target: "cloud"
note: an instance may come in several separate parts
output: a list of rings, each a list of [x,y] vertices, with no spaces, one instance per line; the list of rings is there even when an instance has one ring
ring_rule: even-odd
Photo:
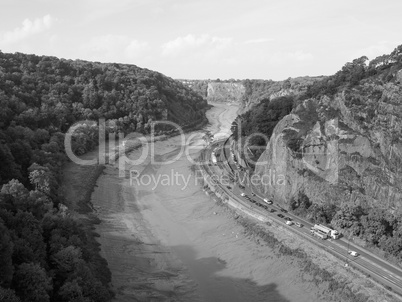
[[[82,51],[87,59],[104,62],[110,62],[133,63],[132,60],[134,59],[138,59],[145,54],[150,48],[147,42],[139,41],[135,40],[123,35],[105,35],[101,36],[95,37],[88,42],[82,46]]]
[[[184,37],[179,37],[175,39],[165,43],[162,46],[162,56],[171,56],[176,57],[185,54],[198,54],[202,53],[208,57],[212,56],[225,49],[231,44],[232,38],[223,38],[207,35],[205,34],[197,37],[191,34]]]
[[[18,27],[11,31],[7,32],[3,34],[0,41],[5,44],[9,44],[18,42],[30,36],[43,32],[47,30],[54,24],[57,19],[54,18],[49,15],[45,15],[44,17],[36,19],[32,21],[29,19],[25,19],[22,23],[22,27]]]
[[[312,54],[310,53],[306,53],[302,51],[294,51],[296,52],[291,52],[286,54],[285,56],[289,57],[289,58],[294,60],[297,61],[309,61],[313,59],[314,58]]]
[[[253,39],[245,41],[244,44],[258,44],[260,43],[271,42],[275,40],[271,38],[260,38],[256,39]]]

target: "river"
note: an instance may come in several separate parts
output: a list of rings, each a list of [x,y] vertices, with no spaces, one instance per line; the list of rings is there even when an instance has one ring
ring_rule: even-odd
[[[179,136],[155,143],[155,159],[159,162],[151,162],[149,155],[142,163],[125,165],[125,175],[130,175],[127,171],[136,170],[135,178],[119,177],[118,164],[107,165],[104,174],[100,176],[91,199],[102,222],[97,227],[102,256],[106,259],[112,274],[112,286],[116,294],[116,301],[276,301],[280,302],[291,301],[303,302],[320,301],[314,288],[310,283],[300,280],[299,273],[291,264],[275,256],[269,248],[244,235],[242,227],[235,222],[232,212],[217,204],[203,192],[197,176],[190,169],[204,144],[203,131],[185,134],[185,145]],[[230,127],[238,108],[232,105],[222,104],[215,104],[207,113],[210,124],[203,130],[209,130],[217,137],[224,137],[230,133]],[[135,159],[140,157],[143,151],[139,149],[130,153],[130,158]]]

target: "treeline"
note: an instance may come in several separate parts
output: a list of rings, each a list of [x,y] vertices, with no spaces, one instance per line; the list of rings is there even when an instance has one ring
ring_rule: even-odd
[[[319,117],[318,109],[311,99],[318,99],[324,96],[332,97],[337,93],[359,87],[366,81],[373,82],[379,85],[385,85],[390,82],[396,82],[401,80],[396,78],[397,73],[402,69],[402,44],[390,54],[380,56],[368,62],[366,57],[362,57],[344,65],[336,74],[321,79],[308,86],[305,92],[298,95],[263,100],[244,114],[240,116],[232,126],[232,131],[235,138],[239,135],[239,126],[241,122],[241,136],[247,136],[260,132],[270,138],[275,126],[283,117],[291,111],[299,116],[300,120],[297,124],[298,131],[288,130],[284,132],[284,139],[287,143],[289,148],[294,151],[296,158],[301,152],[303,138],[319,119],[329,120],[340,114],[334,109],[321,112]],[[308,219],[312,222],[331,225],[347,236],[359,238],[365,241],[368,245],[378,248],[398,261],[402,262],[402,219],[386,210],[375,208],[370,208],[344,203],[340,205],[330,204],[319,205],[311,202],[302,192],[298,197],[290,200],[290,208],[295,214]],[[268,143],[257,137],[251,140],[252,145],[264,147]],[[297,106],[304,101],[305,107]],[[369,116],[376,113],[367,112]],[[356,102],[361,100],[351,100]]]
[[[279,97],[270,101],[269,99],[265,99],[245,113],[240,116],[233,122],[231,127],[234,139],[236,140],[240,137],[251,137],[250,141],[249,141],[255,157],[258,159],[268,142],[263,136],[264,135],[269,140],[276,125],[281,119],[292,111],[295,98],[295,96],[286,96],[282,97]],[[257,134],[262,134],[262,135],[255,135]]]
[[[30,175],[33,183],[37,183],[37,188],[30,191],[15,179],[3,186],[0,196],[0,301],[34,301],[38,302],[55,301],[78,301],[82,302],[97,301],[110,301],[112,295],[108,288],[110,280],[110,273],[106,268],[106,263],[97,253],[97,247],[82,226],[71,218],[67,217],[63,207],[54,207],[57,199],[49,197],[49,190],[47,186],[47,179],[43,177],[41,170],[33,170]]]
[[[375,77],[379,83],[385,83],[394,80],[396,72],[402,68],[402,45],[401,45],[388,55],[382,55],[372,60],[367,65],[368,57],[363,56],[345,64],[342,69],[333,75],[316,82],[309,86],[305,94],[304,98],[316,98],[324,95],[331,96],[338,92],[341,89],[346,88],[350,88],[357,85],[360,81],[371,77]]]
[[[365,208],[359,205],[344,203],[340,205],[329,204],[321,205],[313,204],[304,193],[299,193],[298,197],[291,200],[290,205],[290,210],[297,215],[305,218],[314,223],[321,223],[331,225],[347,237],[357,237],[367,242],[370,246],[379,248],[395,258],[398,262],[402,262],[402,218],[391,213],[385,209],[371,208]]]
[[[65,132],[74,124],[79,124],[72,138],[72,149],[77,154],[82,154],[94,148],[98,141],[98,130],[97,119],[106,118],[108,132],[149,132],[152,121],[161,120],[173,121],[187,128],[205,120],[206,102],[187,87],[159,73],[129,65],[65,60],[52,57],[20,54],[6,54],[0,52],[0,184],[1,188],[0,199],[0,301],[109,301],[112,296],[108,288],[110,273],[105,262],[98,254],[98,248],[92,234],[76,221],[70,218],[59,190],[62,168],[67,159],[64,148]]]
[[[319,98],[325,95],[330,97],[345,88],[351,88],[357,85],[362,80],[375,77],[377,83],[382,84],[395,80],[396,72],[402,68],[402,45],[399,45],[391,54],[380,56],[372,60],[367,64],[367,57],[364,56],[345,64],[342,69],[332,76],[324,77],[305,77],[290,79],[280,82],[257,80],[244,80],[243,83],[245,87],[245,98],[261,100],[248,111],[238,117],[232,126],[232,132],[236,140],[239,134],[237,131],[238,126],[241,122],[242,136],[248,136],[254,133],[261,133],[270,138],[273,130],[276,125],[284,116],[288,114],[302,102],[308,99]],[[309,109],[295,113],[302,115],[301,122],[307,124],[302,127],[308,129],[317,119],[317,115],[316,108],[310,108],[312,106],[311,102],[307,102]],[[296,135],[293,133],[286,133],[286,139],[290,148],[297,152],[301,146],[300,139],[305,132],[301,131]],[[267,143],[259,137],[257,137],[251,140],[251,147],[255,146],[260,147]],[[291,90],[289,95],[285,96],[275,96],[282,90]],[[255,155],[257,160],[262,151],[255,151]],[[337,112],[326,112],[329,117]],[[262,148],[256,148],[258,150]]]
[[[305,77],[289,78],[282,81],[247,79],[242,82],[245,88],[245,91],[243,101],[243,105],[251,103],[253,104],[257,104],[262,101],[268,99],[273,99],[281,96],[288,95],[297,95],[305,93],[307,89],[307,87],[325,77],[309,77]]]
[[[64,60],[52,57],[20,54],[5,54],[0,52],[0,142],[0,158],[3,163],[0,173],[0,185],[14,178],[21,180],[23,184],[28,186],[27,169],[31,163],[51,163],[52,167],[61,165],[62,159],[58,155],[63,152],[64,133],[75,123],[84,121],[73,139],[73,150],[81,155],[95,146],[98,138],[96,124],[88,122],[88,120],[96,121],[100,118],[105,118],[109,126],[107,131],[128,133],[134,131],[144,133],[149,132],[152,121],[161,120],[173,121],[184,127],[197,124],[205,119],[206,102],[190,89],[178,82],[166,77],[159,73],[131,65],[113,64],[104,64],[93,62]]]

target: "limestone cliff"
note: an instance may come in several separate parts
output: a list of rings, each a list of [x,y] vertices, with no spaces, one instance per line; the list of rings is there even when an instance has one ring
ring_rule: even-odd
[[[243,81],[245,88],[245,93],[239,111],[240,114],[244,113],[259,103],[264,99],[269,99],[271,100],[278,97],[292,95],[298,95],[306,91],[307,87],[316,81],[317,81],[325,77],[309,77],[289,78],[283,81],[261,80],[247,80]]]
[[[283,96],[300,94],[306,91],[307,86],[318,80],[322,79],[324,77],[300,77],[296,78],[290,78],[283,81],[261,80],[227,80],[223,81],[219,80],[179,80],[184,84],[188,86],[200,95],[207,101],[218,102],[235,103],[239,104],[239,114],[244,113],[264,99],[271,99]]]
[[[229,80],[225,81],[217,80],[179,80],[184,84],[190,87],[194,91],[201,95],[205,100],[214,102],[237,103],[241,103],[244,97],[245,91],[245,87],[243,81],[237,80]]]
[[[342,89],[330,96],[324,95],[317,98],[306,99],[276,125],[272,136],[264,152],[259,159],[254,173],[260,177],[270,175],[269,181],[259,185],[259,189],[279,203],[285,206],[300,192],[304,192],[313,203],[329,203],[338,204],[345,202],[388,209],[392,212],[402,213],[402,142],[401,138],[402,120],[402,69],[390,75],[392,81],[383,81],[374,77],[362,80],[357,86]],[[286,181],[279,181],[283,176]]]
[[[207,101],[217,102],[236,103],[240,103],[244,96],[245,91],[245,87],[241,82],[237,83],[233,82],[210,82],[207,86]]]

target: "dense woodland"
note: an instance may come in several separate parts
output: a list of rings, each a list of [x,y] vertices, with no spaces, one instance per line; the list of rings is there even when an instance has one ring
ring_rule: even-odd
[[[270,100],[265,98],[257,105],[253,107],[247,112],[239,116],[232,126],[232,131],[236,140],[241,123],[241,136],[247,136],[258,131],[270,138],[276,125],[283,117],[298,106],[302,101],[313,98],[319,98],[324,95],[331,96],[345,89],[349,89],[370,78],[378,84],[385,85],[390,82],[398,81],[395,77],[396,73],[402,69],[402,44],[389,55],[383,55],[372,60],[367,64],[367,57],[362,57],[344,65],[342,69],[335,74],[324,78],[309,85],[304,93],[291,95]],[[369,245],[380,249],[398,261],[402,262],[402,218],[381,209],[347,205],[319,205],[311,203],[306,195],[302,193],[290,202],[290,208],[294,213],[308,219],[312,222],[322,223],[334,226],[347,236],[356,237],[363,240]],[[305,123],[311,124],[308,128],[318,120],[316,108],[310,106],[302,113],[301,120]],[[301,146],[297,137],[287,138],[288,142],[288,147],[298,152]],[[263,146],[267,143],[260,139],[250,140],[254,146]],[[256,157],[260,157],[260,150]]]
[[[0,301],[74,301],[79,302],[108,301],[112,296],[107,286],[111,278],[104,261],[98,254],[92,235],[67,215],[59,191],[62,168],[67,159],[64,150],[64,135],[71,125],[80,121],[80,126],[75,132],[73,138],[73,151],[77,154],[82,154],[94,148],[98,141],[97,119],[106,118],[109,132],[136,132],[149,133],[151,121],[162,120],[173,121],[184,127],[192,127],[204,121],[206,102],[198,95],[180,83],[155,72],[131,65],[111,64],[65,60],[52,57],[20,54],[6,54],[0,52],[0,183],[1,190],[0,195]]]
[[[247,137],[253,134],[261,133],[269,139],[271,136],[276,125],[281,119],[292,111],[294,102],[295,96],[286,96],[273,99],[272,101],[268,98],[262,100],[250,110],[246,112],[235,120],[232,125],[232,129],[233,135],[236,141],[239,137]],[[251,148],[254,152],[254,157],[256,161],[259,158],[268,142],[261,136],[252,136],[249,143],[256,148]]]

